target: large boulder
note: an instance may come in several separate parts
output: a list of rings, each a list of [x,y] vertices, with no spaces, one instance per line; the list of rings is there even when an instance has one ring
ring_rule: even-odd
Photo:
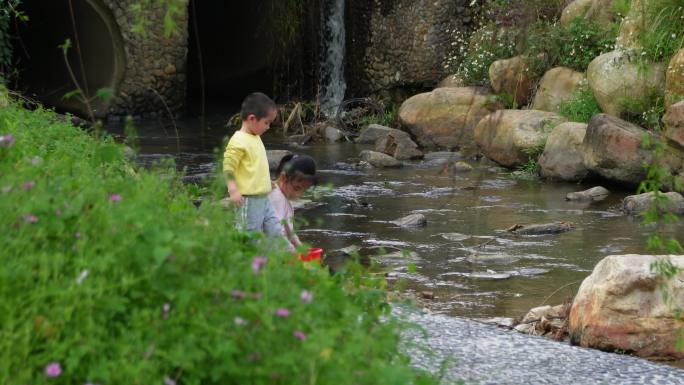
[[[465,81],[459,74],[453,74],[448,76],[442,80],[437,84],[435,88],[456,88],[465,87],[466,85]]]
[[[649,0],[630,0],[629,10],[621,22],[616,42],[616,47],[621,50],[628,49],[639,51],[642,47],[639,37],[643,31],[643,28],[646,26],[645,21],[645,12],[647,9]]]
[[[615,0],[592,0],[591,5],[585,14],[585,18],[598,24],[607,30],[615,20],[617,15],[614,9],[613,4]],[[636,1],[638,0],[631,0]]]
[[[665,105],[669,106],[679,101],[684,99],[684,48],[682,48],[671,58],[666,72],[665,89]]]
[[[669,106],[666,113],[663,118],[663,122],[665,123],[665,128],[664,135],[671,143],[684,149],[684,98],[683,100]]]
[[[380,168],[396,168],[402,166],[401,162],[389,155],[382,153],[374,151],[365,150],[360,153],[360,158],[364,161],[375,167]]]
[[[676,317],[675,308],[664,300],[662,289],[663,277],[651,271],[651,265],[663,256],[639,255],[612,255],[605,258],[598,263],[590,276],[583,281],[571,307],[569,319],[569,331],[572,343],[587,347],[610,351],[619,350],[645,357],[684,358],[684,352],[676,349],[677,331],[684,328],[684,322]],[[666,285],[669,290],[669,296],[677,307],[684,308],[684,273],[680,273]],[[676,266],[684,269],[684,255],[670,255],[669,259]]]
[[[557,67],[551,69],[545,73],[541,80],[533,101],[531,108],[536,110],[540,110],[554,112],[558,112],[561,102],[571,99],[574,93],[586,78],[584,74],[565,67]]]
[[[416,95],[406,100],[401,106],[398,113],[401,124],[411,132],[421,146],[432,149],[436,148],[453,149],[465,145],[471,145],[473,140],[473,130],[481,118],[495,110],[503,108],[485,88],[473,87],[463,87],[459,88],[438,88],[430,92]]]
[[[590,171],[610,180],[630,184],[638,184],[647,176],[643,164],[652,162],[652,153],[642,147],[642,138],[646,135],[650,135],[647,131],[635,125],[615,117],[604,114],[597,114],[590,121],[587,128],[582,147],[584,165]]]
[[[492,88],[497,94],[504,93],[510,95],[515,101],[518,106],[526,105],[532,93],[533,80],[530,76],[530,71],[528,66],[524,57],[520,55],[512,58],[499,60],[492,63],[489,68],[489,76]]]
[[[644,69],[637,64],[635,55],[629,51],[613,51],[599,56],[592,60],[587,69],[587,79],[589,87],[592,91],[602,111],[608,114],[618,117],[624,112],[636,114],[642,113],[644,108],[649,104],[649,98],[653,98],[653,93],[664,88],[665,76],[665,71],[662,63],[652,63]]]
[[[572,22],[576,17],[582,17],[600,25],[606,29],[608,29],[617,16],[612,4],[614,0],[574,0],[566,6],[561,15],[560,22],[561,26],[566,26]]]
[[[359,135],[356,140],[357,143],[364,144],[374,144],[377,140],[390,134],[396,137],[400,137],[410,139],[410,137],[408,133],[397,129],[384,126],[377,124],[369,124],[368,127],[361,131]]]
[[[544,143],[552,130],[566,119],[554,113],[534,110],[500,110],[484,117],[475,128],[475,141],[487,157],[506,167],[516,167],[526,164],[534,153],[539,153],[543,149]]]
[[[654,204],[655,196],[654,192],[649,192],[636,195],[628,196],[624,198],[622,208],[627,214],[635,215],[640,214],[649,209]],[[669,192],[665,193],[660,193],[662,197],[667,199],[664,201],[659,199],[659,212],[664,213],[669,213],[679,215],[684,215],[684,197],[680,194],[676,192]]]
[[[574,0],[566,6],[562,12],[560,19],[561,26],[566,26],[572,22],[575,18],[580,17],[584,17],[592,5],[593,0]]]
[[[544,151],[539,159],[540,173],[542,177],[554,180],[571,181],[579,181],[586,177],[588,172],[583,162],[582,145],[586,131],[587,125],[583,123],[567,122],[559,125],[554,129],[548,137]]]

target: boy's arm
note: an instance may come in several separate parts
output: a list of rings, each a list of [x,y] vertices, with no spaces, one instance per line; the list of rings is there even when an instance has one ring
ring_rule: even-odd
[[[241,149],[229,145],[224,153],[223,170],[223,174],[231,201],[239,207],[244,203],[244,199],[237,188],[237,184],[235,180],[235,170],[239,162],[243,155]]]

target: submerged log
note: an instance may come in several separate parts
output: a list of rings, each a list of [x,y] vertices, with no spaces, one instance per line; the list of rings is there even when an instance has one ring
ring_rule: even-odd
[[[520,235],[533,235],[556,234],[569,231],[575,229],[574,225],[568,222],[562,221],[555,222],[546,224],[542,224],[524,225],[516,224],[505,230],[509,232]]]

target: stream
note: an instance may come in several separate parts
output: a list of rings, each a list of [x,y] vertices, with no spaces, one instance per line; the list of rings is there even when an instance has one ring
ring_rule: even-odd
[[[474,167],[473,171],[462,173],[444,172],[437,158],[459,159],[459,153],[429,155],[435,158],[407,163],[401,169],[357,169],[359,151],[373,147],[350,143],[324,144],[296,147],[285,144],[281,134],[274,131],[263,136],[267,150],[282,149],[311,155],[318,163],[320,185],[304,197],[313,201],[312,207],[296,210],[300,238],[310,244],[330,251],[354,245],[361,247],[383,246],[387,251],[404,250],[415,252],[407,258],[378,258],[387,270],[388,279],[401,287],[409,294],[429,291],[436,298],[422,302],[434,313],[472,318],[520,317],[533,307],[543,304],[558,305],[573,296],[581,282],[602,258],[611,254],[646,253],[645,246],[649,232],[637,218],[624,215],[619,211],[621,200],[632,192],[607,186],[612,193],[605,201],[594,203],[575,203],[564,200],[567,193],[586,189],[597,184],[550,183],[533,178],[519,177],[487,160],[463,159]],[[214,117],[202,132],[196,119],[177,121],[177,128],[157,122],[139,122],[140,162],[148,164],[165,157],[173,157],[179,169],[184,169],[190,181],[213,173],[215,152],[229,132],[223,125],[227,118]],[[560,220],[574,223],[575,230],[555,235],[519,236],[503,231],[515,224],[547,223]],[[423,213],[427,219],[427,226],[420,228],[401,228],[390,222],[412,213]],[[666,227],[666,234],[684,243],[684,221]],[[119,125],[109,125],[108,130],[116,136],[123,132]]]

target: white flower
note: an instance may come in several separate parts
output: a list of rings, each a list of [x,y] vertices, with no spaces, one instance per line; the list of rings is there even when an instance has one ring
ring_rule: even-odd
[[[76,280],[77,285],[81,285],[84,280],[86,279],[89,274],[89,270],[86,269],[86,270],[81,271],[81,272],[79,275]]]

